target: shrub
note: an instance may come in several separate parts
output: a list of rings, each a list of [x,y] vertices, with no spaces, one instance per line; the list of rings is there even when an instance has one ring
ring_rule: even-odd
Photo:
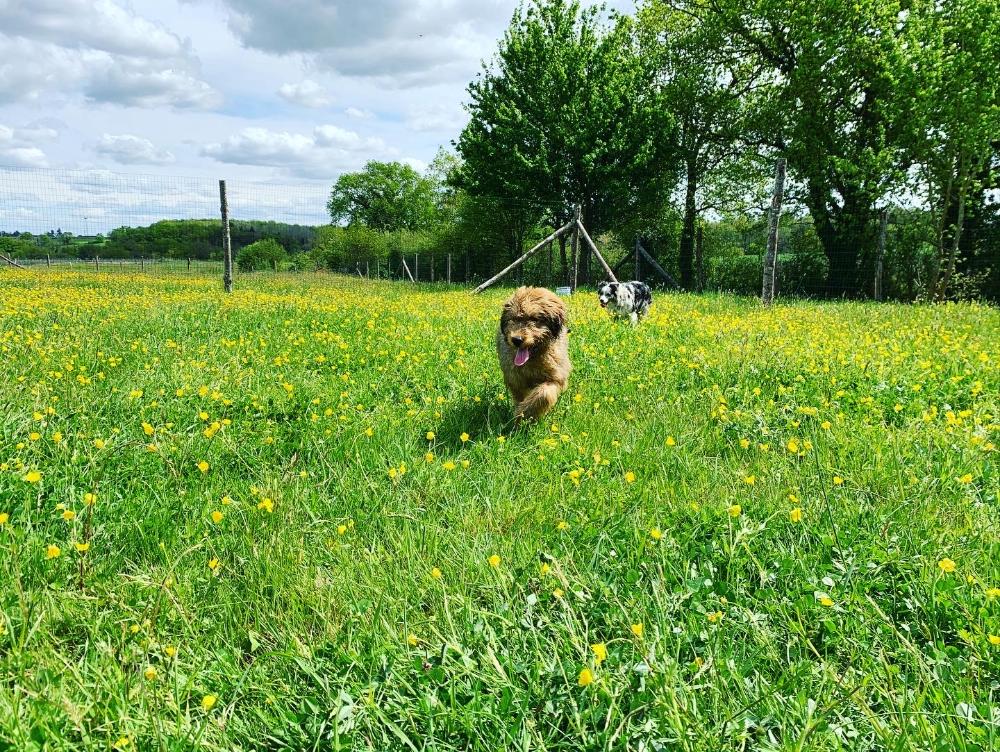
[[[713,289],[744,295],[760,295],[762,283],[762,260],[760,256],[754,255],[717,256],[709,259],[708,284]]]
[[[275,263],[280,263],[286,259],[287,255],[284,247],[273,238],[267,238],[245,246],[239,250],[237,257],[238,268],[243,272],[271,269]]]

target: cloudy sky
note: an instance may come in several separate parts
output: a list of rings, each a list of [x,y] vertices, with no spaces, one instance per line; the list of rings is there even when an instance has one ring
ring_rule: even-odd
[[[79,232],[104,231],[109,224],[137,223],[159,214],[197,216],[217,211],[216,182],[221,177],[247,187],[235,202],[302,221],[322,221],[322,199],[339,173],[361,167],[368,159],[402,160],[422,169],[440,146],[456,137],[464,123],[465,86],[492,53],[515,8],[515,0],[0,0],[0,207],[7,205],[5,225],[17,220],[36,232],[39,224],[58,222]],[[628,10],[632,0],[612,0],[608,6]]]

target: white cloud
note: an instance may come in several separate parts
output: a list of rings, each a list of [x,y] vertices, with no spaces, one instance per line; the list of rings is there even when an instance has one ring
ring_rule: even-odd
[[[326,91],[316,82],[306,79],[296,84],[288,83],[282,85],[277,92],[280,97],[291,103],[310,108],[323,108],[331,104],[332,99]]]
[[[344,110],[344,112],[349,118],[365,120],[374,118],[374,113],[369,110],[355,107],[349,107]]]
[[[330,178],[345,170],[355,169],[371,158],[390,158],[394,153],[381,139],[363,136],[334,125],[317,126],[310,135],[256,127],[245,129],[221,142],[208,144],[202,148],[201,154],[225,163],[276,167],[288,173],[303,177],[318,178]]]
[[[492,50],[496,32],[512,15],[510,0],[480,0],[473,2],[458,0],[254,0],[222,0],[230,10],[229,27],[246,46],[279,54],[304,53],[321,66],[345,75],[376,78],[387,84],[408,86],[466,79],[474,72],[479,60]]]
[[[94,149],[100,154],[107,157],[120,164],[167,164],[174,161],[174,155],[166,150],[159,149],[149,140],[138,136],[127,134],[118,135],[104,134]]]
[[[53,140],[59,135],[54,129],[36,126],[31,126],[24,128],[16,128],[0,124],[0,165],[19,167],[48,167],[48,158],[45,152],[36,145],[40,142]]]
[[[462,129],[468,121],[468,116],[457,103],[453,104],[434,104],[423,106],[416,110],[411,112],[406,122],[408,127],[417,132],[425,132],[438,133],[450,136],[456,136]]]
[[[128,7],[109,0],[34,0],[30,3],[0,0],[0,96],[9,101],[50,102],[55,98],[83,95],[91,101],[145,107],[212,108],[221,102],[220,94],[200,78],[199,62],[192,52],[190,44],[162,26],[137,15]]]
[[[6,0],[0,3],[0,26],[5,34],[49,42],[68,48],[89,48],[116,54],[153,58],[173,58],[187,54],[186,45],[177,35],[162,27],[138,16],[132,11],[109,0],[33,0],[29,2]]]

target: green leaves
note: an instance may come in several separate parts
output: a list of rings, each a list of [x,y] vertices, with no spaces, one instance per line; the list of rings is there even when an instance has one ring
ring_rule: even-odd
[[[433,182],[417,173],[411,166],[396,162],[384,162],[370,161],[362,172],[343,174],[336,182],[327,205],[333,223],[360,223],[374,230],[385,232],[428,229],[433,222],[435,210],[435,191]]]
[[[457,145],[466,163],[464,182],[472,194],[508,198],[517,196],[551,212],[557,222],[567,219],[575,202],[583,203],[586,223],[596,232],[634,212],[641,202],[672,187],[673,157],[673,120],[660,104],[652,86],[651,70],[641,62],[630,18],[603,19],[593,7],[583,11],[577,1],[537,0],[515,14],[494,61],[468,86],[470,120]]]

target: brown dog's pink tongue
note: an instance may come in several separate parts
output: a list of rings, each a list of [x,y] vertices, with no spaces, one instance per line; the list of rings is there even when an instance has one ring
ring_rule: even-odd
[[[515,355],[514,361],[514,365],[519,367],[524,365],[529,359],[530,355],[530,350],[526,348],[519,348]]]

